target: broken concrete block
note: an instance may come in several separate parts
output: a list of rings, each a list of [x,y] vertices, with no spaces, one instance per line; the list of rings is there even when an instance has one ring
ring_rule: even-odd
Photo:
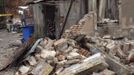
[[[127,59],[129,62],[134,62],[134,49],[130,51],[128,56]]]
[[[19,72],[16,72],[15,75],[20,75]]]
[[[41,61],[31,72],[30,74],[35,75],[48,75],[52,72],[53,68],[52,66],[46,63],[44,62],[46,61]]]
[[[117,56],[119,56],[121,58],[125,58],[126,56],[124,52],[119,48],[117,50]]]
[[[41,57],[45,59],[51,57],[55,57],[56,53],[57,52],[53,51],[43,50],[41,53]]]
[[[107,69],[106,69],[103,71],[98,73],[94,73],[91,75],[115,75],[115,72],[111,71]]]
[[[40,44],[44,49],[45,47],[48,43],[49,38],[45,38],[44,40],[40,42]]]
[[[125,54],[127,54],[128,51],[131,49],[130,44],[131,43],[124,43],[123,46],[122,50],[125,52],[127,52]]]
[[[65,62],[65,65],[71,65],[76,64],[80,62],[80,59],[74,59],[72,60],[67,60],[69,61]]]
[[[36,48],[36,53],[39,53],[43,50],[45,49],[41,46],[39,44]]]
[[[63,39],[57,40],[59,41],[54,42],[54,46],[56,49],[57,50],[63,51],[67,49],[68,47],[68,45],[67,40],[62,38]]]
[[[62,61],[66,59],[67,58],[63,55],[59,55],[58,57],[57,55],[57,59],[60,61]]]
[[[79,50],[80,49],[75,48],[71,51],[74,52],[78,52]]]
[[[19,72],[23,75],[23,74],[27,74],[30,69],[30,66],[22,66],[19,68]]]
[[[111,39],[112,38],[111,35],[107,35],[103,36],[103,39]]]
[[[76,52],[71,52],[70,51],[69,56],[73,57],[80,56],[80,54]]]
[[[131,41],[130,44],[130,49],[134,49],[134,41]]]
[[[110,49],[108,50],[113,50],[114,49],[116,45],[114,41],[111,41],[111,42],[107,44],[106,48]]]
[[[41,60],[41,55],[37,53],[36,55],[35,53],[35,58],[37,61]]]
[[[62,68],[64,67],[60,68],[57,70],[56,70],[55,74],[57,75],[61,72],[62,72],[64,68]]]
[[[76,45],[76,41],[72,40],[73,39],[68,39],[67,41],[69,45],[75,47]]]
[[[67,49],[63,52],[67,53],[71,52],[73,49],[73,47],[71,46],[69,46],[68,49]]]
[[[91,75],[102,75],[99,73],[94,73]]]
[[[54,40],[52,40],[48,38],[46,38],[44,42],[46,44],[43,46],[41,45],[43,48],[48,49],[52,47],[53,46]]]
[[[102,75],[116,75],[115,72],[111,71],[107,69],[104,70],[104,71],[99,74]]]
[[[108,56],[106,56],[105,59],[108,65],[109,65],[109,69],[113,71],[118,75],[131,75],[130,72],[130,70],[125,66],[112,58]]]
[[[68,54],[67,59],[70,60],[77,59],[81,59],[85,57],[80,55],[78,56],[69,56]]]
[[[60,68],[62,67],[66,64],[64,63],[67,62],[67,60],[62,60],[64,61],[60,61],[56,63],[58,65],[55,67]]]
[[[106,69],[108,67],[105,63],[104,65],[103,55],[102,57],[101,53],[97,53],[99,54],[96,54],[82,61],[82,63],[76,64],[71,66],[67,68],[58,75],[84,75],[91,74],[91,72],[95,72],[94,71]]]
[[[92,52],[90,53],[97,54],[95,53],[100,53],[101,51],[100,50],[89,43],[86,43],[85,46],[86,47]]]
[[[33,66],[37,64],[37,62],[35,58],[36,57],[31,56],[28,61],[31,66]]]

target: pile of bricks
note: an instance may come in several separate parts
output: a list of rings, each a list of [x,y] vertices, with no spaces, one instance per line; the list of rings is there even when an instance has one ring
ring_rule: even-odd
[[[125,39],[121,40],[111,40],[113,39],[109,36],[106,36],[102,38],[98,37],[92,37],[86,36],[82,38],[81,38],[78,40],[68,39],[62,38],[58,40],[52,40],[48,38],[46,38],[42,41],[40,43],[36,48],[36,50],[23,61],[18,70],[16,73],[16,75],[90,75],[88,74],[95,75],[132,75],[134,72],[134,67],[133,63],[134,57],[134,52],[133,50],[134,42]],[[78,36],[76,37],[80,37],[82,36]]]
[[[127,38],[117,37],[113,37],[109,35],[105,35],[104,37],[100,37],[92,36],[92,37],[87,35],[81,31],[87,18],[92,17],[89,15],[85,15],[85,17],[79,21],[78,25],[73,25],[70,29],[66,30],[62,38],[58,40],[52,40],[48,38],[42,39],[44,40],[40,42],[36,48],[34,52],[33,52],[27,57],[26,57],[20,65],[17,72],[16,71],[16,75],[133,75],[134,73],[134,41],[132,40],[128,40]]]
[[[93,66],[95,68],[94,71],[106,69],[108,66],[105,61],[104,58],[104,57],[101,53],[93,54],[89,51],[83,48],[78,45],[77,45],[76,41],[70,39],[66,39],[62,38],[62,39],[55,41],[57,40],[52,40],[48,38],[47,38],[40,42],[40,43],[36,48],[35,52],[30,55],[23,61],[18,70],[16,73],[16,75],[48,75],[52,74],[53,75],[61,75],[65,74],[66,75],[70,75],[85,72],[83,71],[87,70],[91,71]],[[92,72],[93,71],[89,72],[92,73]]]

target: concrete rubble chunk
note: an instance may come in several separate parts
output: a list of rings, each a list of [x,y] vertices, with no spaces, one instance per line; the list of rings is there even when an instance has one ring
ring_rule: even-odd
[[[82,57],[79,53],[75,52],[70,52],[68,56],[67,55],[67,59],[71,60],[72,59],[81,59]]]
[[[132,41],[129,41],[130,45],[130,48],[133,49],[134,49],[134,41],[130,40]]]
[[[19,72],[16,72],[15,75],[19,75]]]
[[[44,40],[40,42],[40,44],[44,49],[47,44],[48,44],[48,40],[50,39],[47,38],[45,39]]]
[[[73,46],[74,48],[76,45],[76,41],[71,39],[68,39],[67,41],[69,45]]]
[[[125,66],[114,59],[108,56],[107,55],[105,59],[107,63],[108,64],[110,69],[114,71],[117,75],[131,75],[131,73],[129,69]]]
[[[56,53],[55,51],[43,50],[41,53],[41,57],[45,59],[51,57],[55,57]]]
[[[64,67],[60,68],[57,70],[56,70],[55,74],[57,75],[61,72],[62,72],[64,68],[62,68]]]
[[[108,43],[106,47],[111,50],[113,50],[115,47],[116,46],[114,41],[110,41],[112,42]]]
[[[100,73],[94,73],[91,75],[100,75]]]
[[[46,63],[44,62],[46,61],[41,61],[31,72],[30,74],[35,75],[48,75],[52,72],[53,68],[52,66]]]
[[[134,62],[134,49],[130,51],[128,56],[127,59],[129,62]]]
[[[56,58],[60,61],[62,61],[66,59],[67,58],[63,55],[60,55]]]
[[[102,74],[105,75],[115,75],[115,72],[111,71],[107,69],[103,71]]]
[[[125,58],[126,56],[124,52],[119,48],[117,50],[117,55],[121,58]]]
[[[103,36],[103,39],[111,39],[112,38],[111,35],[107,35]]]
[[[130,43],[126,43],[124,44],[123,45],[123,51],[126,52],[126,55],[128,51],[131,50]]]
[[[46,38],[39,44],[45,49],[47,49],[52,47],[54,40],[48,39],[50,38]]]
[[[73,47],[71,46],[69,46],[68,49],[67,49],[63,52],[67,53],[71,52],[73,49]]]
[[[80,75],[84,74],[83,75],[89,74],[94,71],[101,70],[102,70],[108,67],[108,65],[104,64],[104,60],[101,59],[103,59],[103,55],[102,57],[101,53],[97,53],[99,54],[96,54],[82,61],[82,63],[76,64],[69,67],[65,69],[65,70],[58,74],[59,75],[78,75],[76,74]]]
[[[58,41],[54,42],[54,46],[56,49],[57,50],[63,51],[67,49],[68,47],[68,45],[67,40],[62,38],[63,39],[57,40]]]
[[[103,71],[98,73],[94,73],[91,75],[116,75],[115,72],[111,71],[107,69],[106,69]]]
[[[20,67],[19,70],[20,74],[23,74],[21,75],[26,74],[27,74],[30,69],[30,66],[24,66],[24,65]]]
[[[31,66],[33,66],[37,64],[37,62],[35,58],[36,57],[31,56],[29,60],[28,61]]]
[[[100,75],[116,75],[115,72],[111,71],[107,69],[106,68],[103,72],[102,71]]]
[[[36,48],[36,51],[39,53],[43,50],[45,49],[41,46],[39,44]]]
[[[73,57],[78,56],[80,56],[80,54],[76,52],[70,52],[69,55]]]
[[[75,59],[71,60],[67,60],[69,61],[65,62],[65,65],[70,65],[75,64],[80,62],[80,60],[78,59]]]

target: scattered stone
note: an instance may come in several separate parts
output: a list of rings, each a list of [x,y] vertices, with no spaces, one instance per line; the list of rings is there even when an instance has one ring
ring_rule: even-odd
[[[127,59],[129,62],[134,62],[134,49],[130,51],[128,56]]]
[[[41,53],[41,57],[45,59],[51,57],[55,57],[56,53],[57,52],[53,51],[43,50]]]
[[[30,74],[35,75],[48,75],[52,72],[53,68],[52,66],[48,64],[44,61],[41,62],[32,70]]]
[[[99,74],[102,75],[116,75],[115,72],[111,71],[107,69],[104,70],[104,71]]]
[[[20,74],[23,74],[21,75],[26,74],[27,74],[30,69],[30,66],[21,66],[19,69]]]
[[[62,72],[58,75],[73,75],[78,74],[83,75],[81,74],[85,75],[89,74],[94,71],[101,70],[102,70],[108,67],[105,63],[104,65],[104,60],[102,60],[103,58],[101,54],[100,53],[96,54],[82,61],[82,63],[73,65],[67,68]]]
[[[67,49],[68,47],[68,45],[67,40],[62,38],[62,39],[59,40],[55,42],[54,41],[54,45],[57,51],[58,50],[63,51]]]
[[[36,57],[31,56],[28,61],[31,66],[33,66],[37,64],[37,62],[35,58]]]

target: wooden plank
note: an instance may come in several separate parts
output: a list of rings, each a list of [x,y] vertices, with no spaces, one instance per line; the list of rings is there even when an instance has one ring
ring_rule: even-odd
[[[100,20],[104,18],[105,16],[106,3],[106,0],[100,0],[99,11],[99,16]]]
[[[44,16],[42,12],[43,8],[43,5],[41,4],[36,4],[32,6],[33,8],[34,22],[35,23],[34,28],[34,34],[35,38],[39,38],[44,37],[46,31],[44,30],[46,30],[45,27],[45,23]]]

